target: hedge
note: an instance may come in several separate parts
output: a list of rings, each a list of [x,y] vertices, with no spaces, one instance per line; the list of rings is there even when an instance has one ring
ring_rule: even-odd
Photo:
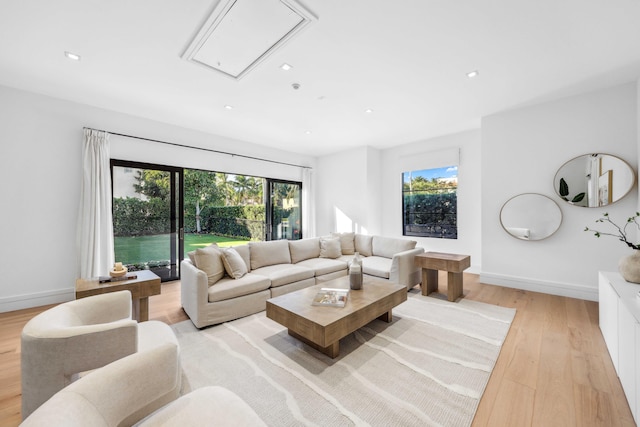
[[[265,232],[265,205],[248,205],[242,206],[206,207],[201,211],[201,224],[203,231],[210,233],[227,237],[236,237],[245,238],[253,240],[264,240]]]
[[[405,234],[418,236],[457,239],[457,194],[453,193],[433,194],[404,194],[404,226]]]
[[[117,236],[139,236],[146,235],[165,234],[170,232],[170,208],[169,203],[165,202],[158,198],[152,198],[146,201],[136,198],[113,198],[113,214],[114,234]]]
[[[113,207],[114,217],[114,232],[116,236],[137,236],[163,234],[170,233],[170,205],[157,198],[152,198],[146,201],[135,198],[115,198]],[[200,214],[202,232],[228,237],[255,240],[265,240],[265,205],[247,205],[240,206],[204,207]],[[284,210],[280,208],[275,208],[273,222],[278,225],[282,217],[289,218],[292,223],[294,239],[298,237],[300,226],[298,216],[294,214],[295,209]],[[185,213],[185,231],[191,233],[196,231],[195,213]]]

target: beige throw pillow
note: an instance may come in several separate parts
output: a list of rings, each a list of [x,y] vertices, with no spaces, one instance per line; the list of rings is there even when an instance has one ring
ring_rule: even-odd
[[[232,248],[222,250],[222,260],[226,271],[228,275],[234,279],[238,279],[244,276],[248,271],[245,262],[238,252]]]
[[[331,236],[335,238],[339,238],[341,246],[341,250],[343,255],[351,255],[355,253],[355,246],[354,242],[355,232],[344,232],[340,233],[332,232]]]
[[[334,259],[340,257],[342,253],[341,250],[340,240],[336,238],[320,238],[320,258],[329,258]]]
[[[200,248],[196,249],[194,258],[196,262],[195,264],[197,268],[205,272],[208,279],[208,285],[211,286],[220,280],[224,275],[225,271],[223,263],[221,258],[222,254],[220,249],[217,245],[213,244],[204,248]]]
[[[360,255],[365,256],[372,256],[372,240],[373,236],[370,235],[356,234],[354,239],[355,243],[355,249]]]

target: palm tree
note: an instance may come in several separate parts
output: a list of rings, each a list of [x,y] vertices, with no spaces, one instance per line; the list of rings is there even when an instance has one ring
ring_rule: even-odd
[[[225,206],[229,206],[233,205],[235,192],[233,182],[228,174],[224,173],[216,172],[216,185],[223,196],[225,201]]]

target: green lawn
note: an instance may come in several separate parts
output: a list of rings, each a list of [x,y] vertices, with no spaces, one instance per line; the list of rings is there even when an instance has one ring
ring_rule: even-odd
[[[135,237],[115,237],[115,254],[116,261],[126,264],[144,263],[150,261],[164,261],[170,259],[170,237],[167,233],[166,235],[158,235]],[[187,252],[201,248],[215,242],[222,247],[227,247],[239,245],[247,243],[248,241],[217,236],[209,234],[185,234],[185,238],[184,257],[187,258]]]

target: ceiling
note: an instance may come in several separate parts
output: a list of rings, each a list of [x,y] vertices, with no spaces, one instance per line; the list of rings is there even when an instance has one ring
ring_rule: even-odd
[[[640,75],[640,0],[393,0],[299,0],[300,4],[318,18],[238,80],[181,58],[219,0],[1,0],[0,11],[0,84],[298,153],[319,156],[366,144],[380,149],[479,127],[481,117],[519,106],[637,80]],[[81,55],[81,61],[71,61],[63,55],[66,50]],[[466,73],[478,69],[479,75],[471,80]],[[294,67],[287,72],[279,68],[284,62]]]

